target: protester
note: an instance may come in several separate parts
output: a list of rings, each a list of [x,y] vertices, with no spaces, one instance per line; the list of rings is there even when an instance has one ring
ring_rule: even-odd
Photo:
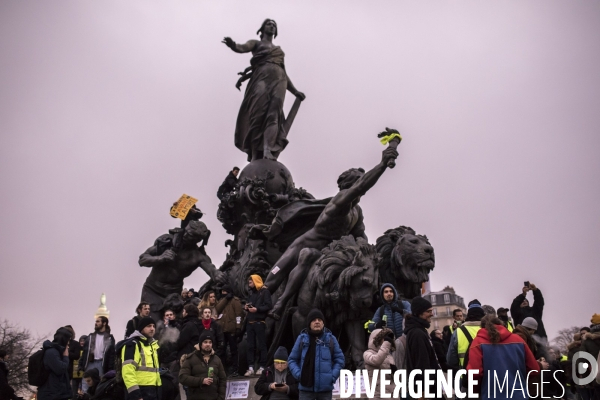
[[[113,336],[110,332],[109,319],[103,316],[99,316],[95,322],[95,331],[89,335],[84,347],[83,352],[78,364],[79,371],[87,371],[93,368],[97,368],[101,375],[113,368],[115,357],[115,340]],[[82,383],[82,389],[85,393],[88,388],[84,380]]]
[[[155,330],[155,322],[152,317],[147,316],[140,319],[137,324],[137,330],[132,333],[129,338],[122,343],[122,347],[117,349],[122,362],[122,377],[128,394],[127,396],[128,400],[160,400],[160,388],[162,383],[159,371],[158,348],[159,350],[158,342],[154,340]]]
[[[200,350],[196,350],[192,353],[185,356],[179,374],[179,382],[188,388],[188,400],[224,400],[226,392],[226,376],[224,367],[221,360],[215,353],[212,346],[215,341],[213,333],[208,330],[204,330],[199,338],[199,343]]]
[[[514,330],[514,326],[508,315],[509,308],[500,307],[497,311],[497,315],[499,319],[503,322],[503,324],[507,329],[510,333]]]
[[[453,313],[453,322],[451,325],[447,325],[443,327],[443,332],[448,330],[449,334],[448,336],[447,333],[444,339],[448,348],[452,335],[457,328],[464,322],[464,314],[462,309],[458,308],[453,310],[452,315]]]
[[[76,335],[71,325],[67,325],[63,327],[69,331],[71,335],[71,339],[69,343],[69,362],[68,373],[71,380],[71,385],[73,390],[74,382],[74,376],[80,372],[76,371],[74,373],[74,366],[78,365],[78,361],[81,356],[82,352],[82,345],[75,339]],[[77,391],[73,391],[73,396],[77,396]],[[80,381],[76,381],[77,385],[78,385]]]
[[[523,382],[528,371],[534,371],[531,376],[537,376],[539,372],[539,367],[533,354],[518,336],[509,332],[504,326],[502,321],[491,314],[483,318],[481,322],[482,329],[479,330],[471,345],[469,352],[469,359],[466,370],[476,370],[474,377],[479,383],[475,388],[480,394],[480,399],[486,400],[496,398],[520,398],[528,399],[526,386],[523,391],[511,392],[512,384],[506,385],[502,388],[498,387],[488,391],[494,384],[492,380],[494,376],[508,377],[508,382]]]
[[[194,347],[198,342],[200,332],[203,330],[202,323],[198,320],[199,314],[198,308],[191,304],[184,305],[183,313],[183,317],[180,334],[177,343],[177,356],[179,360],[183,355],[192,353],[194,351]]]
[[[217,193],[217,197],[221,200],[224,198],[225,194],[229,194],[230,192],[234,190],[235,186],[237,183],[237,176],[240,170],[236,165],[229,173],[223,182],[218,189]]]
[[[200,312],[202,315],[202,310],[207,307],[210,309],[212,317],[215,321],[217,319],[218,313],[217,315],[216,304],[217,304],[215,291],[209,290],[203,295],[199,305],[198,306]]]
[[[260,355],[258,362],[259,367],[255,375],[261,375],[267,362],[266,328],[265,321],[268,311],[273,308],[270,291],[264,286],[261,276],[253,274],[248,280],[249,290],[250,294],[248,298],[244,309],[248,313],[246,317],[247,349],[247,361],[249,366],[245,376],[251,376],[254,374],[255,358],[255,349],[258,348]]]
[[[541,356],[541,354],[538,350],[538,346],[536,342],[533,337],[538,327],[537,321],[533,317],[528,317],[523,320],[521,324],[516,326],[513,333],[519,336],[527,345],[530,350],[538,360]]]
[[[202,325],[201,330],[208,330],[212,332],[213,336],[213,348],[216,353],[221,359],[223,358],[224,342],[224,337],[223,332],[221,327],[212,317],[212,313],[210,307],[206,307],[202,309],[201,320],[200,320]]]
[[[221,290],[222,297],[216,306],[216,311],[218,315],[217,321],[223,329],[224,341],[223,354],[226,354],[226,347],[229,346],[231,357],[231,363],[229,371],[229,377],[234,377],[238,376],[239,363],[238,358],[238,348],[237,337],[240,336],[242,327],[241,323],[243,315],[243,309],[239,298],[234,296],[233,292],[230,286],[226,285]],[[224,359],[221,360],[225,363]]]
[[[448,349],[443,339],[442,332],[438,329],[434,329],[430,334],[430,336],[434,350],[440,366],[443,371],[447,371],[451,369],[448,365],[446,360],[446,356]]]
[[[380,290],[380,294],[383,304],[376,311],[369,325],[369,331],[372,331],[383,328],[384,326],[392,330],[393,334],[398,338],[403,332],[403,325],[404,313],[411,313],[411,307],[410,303],[399,298],[397,291],[393,285],[389,283],[384,283]],[[384,314],[388,321],[384,323],[383,318]]]
[[[73,394],[73,398],[77,397],[82,384],[83,376],[84,372],[81,370],[79,370],[79,361],[83,353],[83,349],[88,336],[82,335],[79,339],[78,344],[79,342],[79,355],[76,360],[73,360],[72,370],[71,377],[71,385]]]
[[[70,380],[68,372],[69,362],[69,351],[68,346],[71,339],[71,332],[62,327],[57,330],[52,341],[47,340],[42,344],[45,351],[43,359],[44,368],[49,374],[48,378],[45,383],[38,387],[37,396],[37,400],[63,400],[70,399],[72,395]]]
[[[137,325],[142,317],[146,317],[150,315],[150,303],[142,301],[139,304],[136,309],[136,316],[129,320],[126,326],[126,330],[124,338],[128,338],[134,331],[138,329]]]
[[[528,317],[534,318],[538,323],[537,335],[544,340],[547,341],[547,336],[542,319],[544,304],[544,299],[540,290],[532,282],[529,285],[522,288],[522,293],[515,298],[512,303],[510,309],[511,314],[516,325],[521,324],[524,319]],[[534,300],[532,307],[529,305],[529,301],[525,298],[528,291],[532,291]]]
[[[433,316],[433,311],[432,304],[427,300],[421,297],[417,297],[412,300],[412,314],[406,316],[405,327],[405,332],[407,340],[407,361],[406,365],[407,375],[414,370],[419,370],[423,371],[427,369],[436,370],[440,369],[438,361],[427,330],[430,326],[431,320]],[[415,376],[415,383],[420,382],[424,392],[427,389],[422,375]],[[435,393],[435,383],[429,389],[431,393]]]
[[[8,381],[9,369],[6,363],[10,356],[5,348],[0,348],[0,399],[5,400],[22,400],[22,398],[16,395],[15,390],[9,385]]]
[[[176,318],[174,311],[170,309],[165,309],[162,320],[158,322],[156,329],[155,337],[159,342],[159,358],[161,366],[170,370],[174,368],[176,363],[178,363],[178,354],[177,341],[180,336],[180,325]]]
[[[294,378],[299,381],[299,400],[327,400],[332,398],[333,386],[345,364],[345,358],[337,340],[330,330],[325,327],[323,313],[317,309],[312,309],[306,317],[307,326],[299,335],[288,359],[288,366]]]
[[[459,328],[455,330],[450,341],[446,357],[448,366],[456,370],[465,368],[466,366],[465,358],[472,341],[476,336],[481,327],[480,321],[486,315],[480,303],[477,299],[475,299],[468,303],[468,308],[466,320]]]
[[[97,387],[100,382],[100,376],[99,372],[96,368],[92,368],[84,373],[83,379],[88,387],[87,391],[84,393],[78,394],[76,398],[84,400],[89,400],[93,398],[96,392]]]
[[[284,346],[279,346],[274,355],[274,364],[265,368],[254,387],[255,393],[262,396],[260,400],[279,400],[298,399],[299,395],[298,388],[298,383],[291,373],[288,368],[288,353]]]
[[[368,372],[369,378],[373,381],[374,374],[373,371],[380,370],[378,377],[381,373],[381,370],[390,370],[394,373],[396,369],[395,361],[392,354],[395,350],[395,339],[393,331],[389,328],[375,329],[369,337],[368,348],[363,354],[365,368]],[[380,379],[378,378],[376,382],[375,390],[373,398],[380,399],[381,395]],[[387,393],[393,393],[394,384],[389,384],[383,389]]]

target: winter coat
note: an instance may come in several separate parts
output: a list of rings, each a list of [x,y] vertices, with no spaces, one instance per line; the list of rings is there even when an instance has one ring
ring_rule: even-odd
[[[264,370],[255,385],[254,388],[255,393],[262,396],[260,400],[268,400],[273,392],[269,387],[274,381],[275,377],[275,370],[273,365],[264,369]],[[287,397],[291,399],[298,399],[299,395],[298,386],[298,382],[291,373],[288,367],[285,382],[288,387]]]
[[[458,350],[458,333],[459,329],[455,329],[452,334],[446,355],[446,361],[447,365],[451,368],[457,369],[461,368],[459,359]],[[467,321],[462,324],[466,327],[469,326],[475,326],[480,327],[481,323],[480,321]]]
[[[439,339],[438,337],[432,337],[430,336],[435,353],[440,366],[443,371],[447,371],[452,368],[447,364],[446,358],[447,352],[447,347],[443,339]]]
[[[510,310],[515,326],[522,324],[523,320],[528,317],[532,317],[537,321],[538,325],[536,332],[537,335],[543,338],[547,338],[547,336],[542,319],[544,304],[544,299],[540,290],[538,289],[533,290],[533,295],[534,301],[532,306],[519,307],[526,298],[525,294],[518,295],[513,301],[510,307]]]
[[[329,329],[324,328],[324,331],[318,339],[315,355],[315,374],[313,387],[305,387],[300,383],[298,389],[302,391],[319,392],[325,392],[332,391],[334,384],[339,377],[340,371],[345,366],[345,359],[342,351],[336,339]],[[307,329],[304,329],[297,338],[293,348],[288,358],[288,367],[293,376],[296,380],[300,381],[301,373],[305,357],[310,345],[310,338]]]
[[[199,339],[199,335],[202,331],[204,329],[201,322],[197,317],[188,315],[183,319],[180,332],[179,338],[177,341],[177,358],[180,359],[182,355],[189,354],[195,350],[194,347],[198,343]]]
[[[235,297],[228,299],[225,297],[218,302],[216,306],[217,316],[219,325],[223,328],[223,332],[232,334],[236,333],[236,330],[241,330],[241,322],[243,315],[243,310],[239,298]]]
[[[390,342],[383,340],[384,336],[392,329],[376,329],[371,334],[368,341],[368,348],[363,354],[365,368],[368,372],[369,377],[372,382],[374,370],[390,370],[393,364],[395,367],[395,362],[391,352],[395,349]],[[374,393],[376,398],[380,398],[380,379],[378,374]],[[393,393],[394,386],[393,383],[393,377],[389,374],[388,377],[392,383],[385,388],[386,393]]]
[[[531,375],[536,377],[539,372],[539,366],[533,354],[523,340],[517,335],[510,332],[502,325],[495,325],[500,335],[500,342],[491,344],[487,330],[483,328],[479,330],[471,345],[469,352],[469,362],[466,370],[478,370],[473,377],[480,382],[476,387],[480,391],[480,399],[494,398],[494,390],[490,389],[491,397],[488,397],[488,386],[493,384],[494,371],[502,381],[507,373],[508,383],[502,390],[496,385],[495,398],[527,399],[527,392],[516,390],[511,393],[505,391],[510,391],[516,379],[520,378],[521,382],[525,385],[528,371],[537,371]],[[488,371],[492,380],[488,383]]]
[[[411,304],[407,301],[400,300],[396,289],[391,283],[385,283],[380,290],[380,296],[384,304],[377,309],[372,319],[372,323],[368,324],[368,328],[371,332],[375,330],[375,325],[382,320],[383,315],[387,315],[387,328],[391,329],[396,337],[402,336],[403,330],[404,313],[411,313]],[[392,288],[394,295],[392,302],[388,303],[383,300],[383,290],[388,287]],[[403,310],[402,312],[394,311],[391,308]]]
[[[0,361],[0,399],[5,400],[14,400],[18,399],[13,388],[9,385],[8,380],[9,370],[4,361]]]
[[[230,193],[234,188],[237,183],[237,178],[233,173],[231,170],[223,182],[218,189],[217,194],[217,196],[220,200],[223,199],[224,195]]]
[[[407,376],[413,370],[418,369],[422,371],[428,369],[436,370],[440,368],[430,337],[427,331],[430,325],[428,321],[412,315],[408,315],[405,321],[405,332],[407,339],[407,351],[406,364]],[[431,389],[431,393],[435,393],[435,386]],[[417,376],[415,381],[420,380]],[[421,380],[423,379],[421,374]]]
[[[82,346],[80,344],[78,340],[70,340],[69,343],[69,367],[68,369],[69,377],[73,377],[74,362],[78,362],[79,358],[80,360],[82,350]]]
[[[133,332],[137,330],[137,326],[142,317],[138,315],[137,315],[127,322],[125,335],[124,338],[127,339]]]
[[[600,352],[600,332],[594,332],[592,333],[586,333],[583,339],[581,344],[580,351],[584,351],[590,354],[595,359],[597,358]]]
[[[270,311],[273,307],[270,291],[263,285],[260,290],[250,289],[250,294],[247,300],[247,303],[251,303],[253,307],[257,308],[257,312],[253,313],[248,312],[246,316],[246,322],[260,321],[264,321],[266,319],[268,311]]]
[[[221,327],[217,321],[211,319],[210,330],[213,334],[216,341],[217,342],[213,342],[213,347],[215,350],[223,348],[225,344],[224,339],[223,331]],[[205,329],[200,319],[198,326],[200,330],[200,335]]]
[[[65,348],[48,340],[43,343],[43,348],[45,352],[43,359],[44,367],[49,372],[49,376],[46,382],[38,388],[37,400],[58,400],[69,399],[73,396],[70,383],[70,378],[68,372],[69,360],[68,356],[63,356]]]
[[[212,352],[208,361],[205,363],[202,353],[197,350],[192,353],[185,356],[179,375],[179,382],[183,385],[188,387],[188,400],[224,400],[226,392],[226,376],[224,367],[220,358]],[[212,385],[204,385],[203,380],[208,377],[208,370],[211,366],[214,370],[213,381]]]
[[[104,347],[102,367],[104,371],[100,371],[101,374],[108,372],[110,370],[114,370],[115,360],[115,340],[113,336],[110,332],[105,332],[104,337]],[[79,370],[85,371],[89,363],[94,361],[94,352],[97,333],[95,332],[89,335],[84,344],[84,348],[83,353],[79,361],[78,366]]]
[[[405,334],[395,339],[395,345],[396,349],[393,354],[395,363],[397,369],[406,369],[406,353],[407,355],[406,348],[407,343],[406,340],[406,335]]]

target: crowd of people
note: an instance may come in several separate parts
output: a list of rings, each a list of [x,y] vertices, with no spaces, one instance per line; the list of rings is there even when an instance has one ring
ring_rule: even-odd
[[[149,303],[140,303],[133,318],[127,324],[125,338],[116,342],[106,317],[97,317],[93,333],[77,338],[71,325],[59,328],[53,339],[43,342],[43,365],[47,373],[46,381],[37,388],[38,400],[94,399],[167,400],[181,398],[208,400],[225,400],[227,380],[238,377],[239,359],[238,344],[244,332],[247,344],[245,358],[248,364],[244,377],[258,377],[253,390],[264,400],[320,400],[331,399],[334,385],[347,361],[337,339],[327,327],[321,310],[313,309],[307,316],[306,325],[290,350],[279,346],[269,364],[267,357],[266,321],[273,306],[270,294],[257,274],[248,279],[249,297],[242,300],[235,296],[230,287],[224,286],[219,293],[208,291],[200,299],[192,289],[181,294],[185,304],[180,316],[172,309],[163,310],[163,320],[155,321],[151,316]],[[409,302],[400,299],[394,286],[386,283],[380,289],[381,305],[365,325],[369,333],[367,350],[363,354],[364,366],[371,378],[376,370],[406,370],[407,374],[415,370],[474,371],[481,398],[490,398],[488,388],[495,384],[486,372],[493,371],[510,382],[530,375],[535,381],[527,381],[528,391],[511,396],[525,399],[536,394],[546,397],[585,400],[600,400],[600,374],[591,382],[580,384],[578,378],[589,374],[580,369],[573,372],[572,363],[582,351],[600,362],[600,314],[594,314],[590,324],[575,334],[565,353],[549,345],[543,322],[544,301],[541,291],[533,284],[528,284],[513,301],[509,309],[501,307],[497,310],[476,300],[469,301],[465,315],[462,309],[453,310],[453,324],[429,332],[433,315],[433,306],[426,298],[418,297]],[[0,348],[0,399],[19,399],[7,381],[8,371],[4,362],[11,354]],[[376,380],[375,398],[380,398],[380,388],[392,393],[394,386],[393,380],[381,388]],[[429,384],[431,393],[436,393],[436,383],[428,381],[421,375],[417,379],[424,389]],[[526,294],[533,291],[533,304],[529,305]]]

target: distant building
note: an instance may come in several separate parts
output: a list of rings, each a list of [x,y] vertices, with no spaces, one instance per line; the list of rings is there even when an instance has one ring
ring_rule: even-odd
[[[103,292],[100,298],[100,304],[95,314],[94,320],[100,316],[104,316],[107,318],[109,318],[110,311],[107,309],[106,302],[106,296]]]
[[[433,317],[429,331],[436,329],[442,329],[444,326],[452,324],[453,320],[452,315],[453,310],[459,308],[466,314],[466,309],[463,298],[457,295],[452,287],[446,286],[443,290],[436,292],[429,292],[422,297],[430,301],[433,307]]]

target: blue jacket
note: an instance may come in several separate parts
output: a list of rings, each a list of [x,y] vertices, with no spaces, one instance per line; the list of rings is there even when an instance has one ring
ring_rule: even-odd
[[[323,334],[318,338],[317,342],[315,358],[315,368],[314,387],[305,387],[300,383],[298,389],[302,391],[319,392],[333,391],[334,384],[339,377],[340,371],[345,366],[345,358],[337,340],[330,330],[325,328]],[[310,338],[307,329],[304,329],[297,338],[288,360],[288,367],[294,378],[300,382],[303,363],[310,344]]]
[[[385,283],[380,290],[380,296],[384,303],[383,307],[384,313],[387,317],[387,327],[393,331],[396,338],[401,336],[404,330],[403,326],[404,315],[392,310],[392,304],[396,303],[399,307],[398,300],[398,294],[396,289],[391,283]],[[383,315],[381,315],[381,311],[382,307],[379,307],[376,311],[372,319],[373,323],[369,324],[368,328],[371,333],[375,330],[375,325],[382,320]],[[383,291],[386,287],[390,287],[394,292],[394,298],[391,303],[388,303],[383,300]],[[407,301],[401,301],[402,307],[407,313],[411,313],[411,304]]]
[[[68,356],[63,356],[64,348],[53,342],[46,340],[43,344],[43,348],[46,350],[43,359],[44,367],[49,373],[48,380],[38,388],[37,398],[40,400],[55,400],[68,399],[72,398],[72,391],[68,372],[69,360]]]

